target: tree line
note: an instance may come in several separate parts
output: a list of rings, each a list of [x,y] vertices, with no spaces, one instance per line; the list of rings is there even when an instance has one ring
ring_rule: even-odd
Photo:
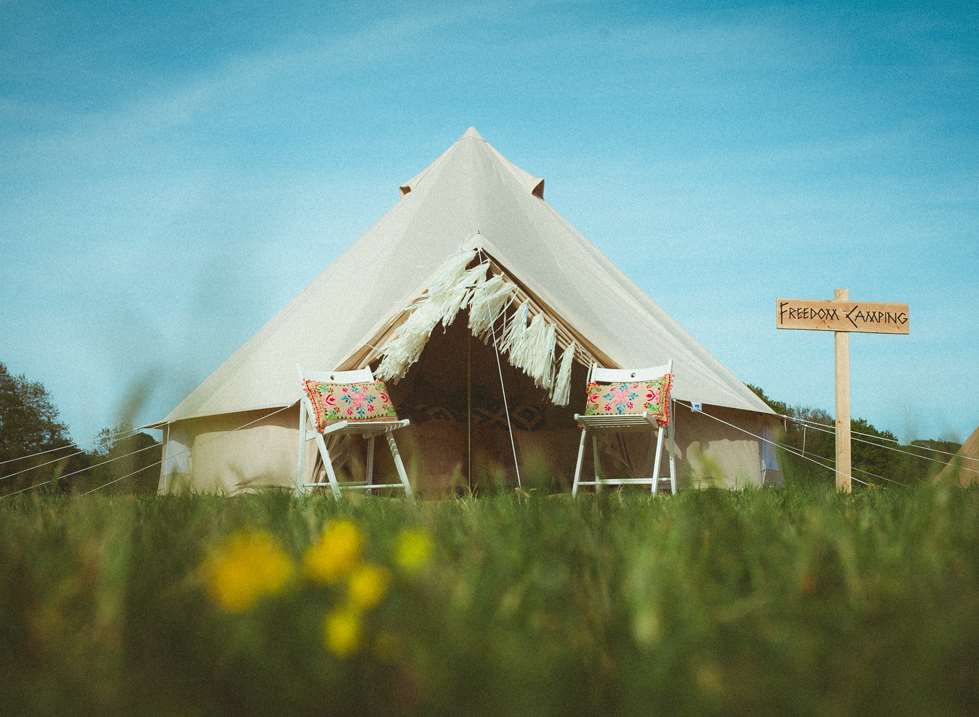
[[[931,448],[955,454],[962,444],[951,441],[927,439],[911,441],[908,445],[898,445],[896,434],[878,428],[864,418],[851,419],[853,477],[866,483],[882,485],[892,481],[908,485],[933,478],[944,466],[939,461],[947,463],[952,461],[952,456],[934,452]],[[792,405],[769,397],[762,388],[749,384],[749,388],[777,413],[801,420],[797,421],[784,419],[778,442],[793,450],[779,450],[779,462],[786,480],[814,481],[834,481],[831,472],[792,452],[832,465],[835,459],[835,418],[823,409]],[[808,421],[815,425],[808,426],[800,421]],[[903,453],[890,449],[898,446]]]
[[[91,490],[142,468],[147,470],[103,489],[108,492],[139,493],[155,493],[160,473],[149,466],[160,459],[160,449],[152,449],[159,443],[147,433],[132,431],[130,426],[121,425],[102,429],[91,446],[81,443],[76,446],[49,392],[40,382],[32,381],[25,376],[11,374],[4,363],[0,363],[0,478],[0,498],[21,491],[70,494]]]

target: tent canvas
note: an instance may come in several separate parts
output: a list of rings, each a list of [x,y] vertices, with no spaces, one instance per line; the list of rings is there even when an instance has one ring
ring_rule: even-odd
[[[942,458],[949,463],[934,478],[938,481],[951,481],[956,480],[963,486],[979,483],[979,427],[964,442],[955,456],[950,459]]]
[[[350,368],[380,359],[378,342],[387,341],[447,261],[464,251],[479,251],[580,347],[579,361],[595,360],[612,367],[654,366],[672,359],[677,367],[673,395],[710,406],[753,434],[771,432],[776,425],[770,409],[545,202],[543,180],[515,166],[471,128],[427,168],[400,187],[401,198],[389,212],[179,404],[161,423],[168,446],[160,490],[171,490],[179,473],[183,484],[199,489],[241,490],[257,485],[289,485],[296,461],[294,407],[238,432],[233,429],[272,410],[295,405],[299,394],[293,367],[298,363],[319,369]],[[778,469],[760,441],[746,434],[727,435],[724,426],[681,411],[677,428],[681,470],[696,478],[696,455],[721,480],[758,483]],[[489,390],[489,378],[500,381],[485,344],[476,340],[475,354],[462,318],[436,329],[418,364],[452,357],[456,366],[466,365],[467,441],[472,441],[472,386]],[[458,468],[458,460],[439,461],[432,457],[458,451],[424,439],[424,426],[412,426],[417,466],[426,455],[425,475],[412,476],[425,489],[427,482],[444,485],[449,465]],[[584,368],[578,364],[571,381],[571,411],[584,395]],[[424,377],[425,366],[411,366],[397,391],[407,392]],[[549,393],[532,385],[520,394],[548,404]],[[504,359],[504,382],[519,382],[522,375]],[[574,436],[574,425],[569,419],[566,432]],[[458,415],[442,422],[460,423]]]

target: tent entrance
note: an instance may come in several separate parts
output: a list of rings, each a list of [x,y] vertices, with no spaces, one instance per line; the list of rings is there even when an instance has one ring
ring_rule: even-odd
[[[577,436],[573,419],[574,412],[583,410],[585,367],[575,364],[572,377],[572,402],[566,407],[552,405],[547,390],[536,387],[534,381],[502,359],[498,367],[495,349],[472,336],[467,327],[468,316],[461,312],[443,333],[441,326],[434,332],[420,357],[401,381],[388,387],[400,415],[411,419],[412,425],[403,432],[403,452],[413,481],[426,492],[481,492],[518,485],[499,376],[502,372],[524,488],[557,488],[566,484],[573,469]]]

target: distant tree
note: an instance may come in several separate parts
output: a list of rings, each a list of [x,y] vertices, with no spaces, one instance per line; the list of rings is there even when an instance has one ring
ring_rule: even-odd
[[[159,471],[152,468],[160,461],[161,451],[152,449],[158,442],[146,433],[138,432],[134,434],[131,426],[119,425],[113,428],[103,428],[97,436],[94,450],[89,455],[89,461],[93,468],[74,482],[72,489],[77,492],[97,488],[107,493],[155,493],[159,480]]]
[[[29,381],[24,375],[12,375],[4,364],[0,362],[0,460],[15,458],[71,443],[67,428],[59,419],[58,411],[42,383]]]
[[[0,362],[0,461],[23,458],[0,465],[0,475],[10,475],[0,482],[0,496],[27,489],[47,493],[77,493],[103,486],[106,492],[151,493],[156,491],[160,472],[152,469],[160,459],[160,451],[152,448],[159,445],[151,436],[141,432],[134,433],[129,425],[101,429],[92,450],[85,450],[75,447],[54,403],[46,388],[41,383],[29,381],[24,375],[13,375]]]
[[[924,440],[913,441],[911,446],[900,446],[896,435],[889,431],[879,429],[864,418],[851,419],[853,477],[868,483],[883,484],[893,481],[905,484],[927,479],[943,466],[933,461],[948,458],[920,448],[937,448],[953,453],[958,449],[958,444],[940,441]],[[785,419],[779,442],[792,450],[780,450],[780,462],[786,479],[805,481],[819,480],[833,481],[832,471],[815,464],[813,460],[831,467],[835,464],[835,418],[822,409],[791,405],[768,396],[761,387],[748,384],[749,388],[777,413],[797,420]],[[913,453],[924,458],[917,458],[906,453]],[[904,453],[893,450],[899,447]]]
[[[72,443],[67,427],[61,422],[58,411],[48,391],[41,383],[28,380],[24,375],[12,375],[4,364],[0,363],[0,461],[25,457],[21,460],[4,464],[0,468],[0,476],[33,468],[0,483],[0,496],[25,486],[44,482],[84,463],[84,455],[72,456],[73,451],[68,448]],[[64,447],[64,451],[54,451],[29,458],[25,456]]]

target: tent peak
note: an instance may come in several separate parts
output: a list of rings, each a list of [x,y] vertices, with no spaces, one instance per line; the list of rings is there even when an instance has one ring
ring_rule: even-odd
[[[447,166],[453,166],[459,171],[470,177],[481,173],[485,176],[494,172],[490,167],[503,167],[506,171],[501,174],[511,176],[528,192],[540,200],[544,197],[544,179],[534,176],[512,163],[495,149],[491,144],[482,137],[475,127],[469,127],[462,136],[447,149],[434,161],[411,179],[399,185],[400,195],[403,197],[415,191],[420,183],[428,176],[436,176]]]

